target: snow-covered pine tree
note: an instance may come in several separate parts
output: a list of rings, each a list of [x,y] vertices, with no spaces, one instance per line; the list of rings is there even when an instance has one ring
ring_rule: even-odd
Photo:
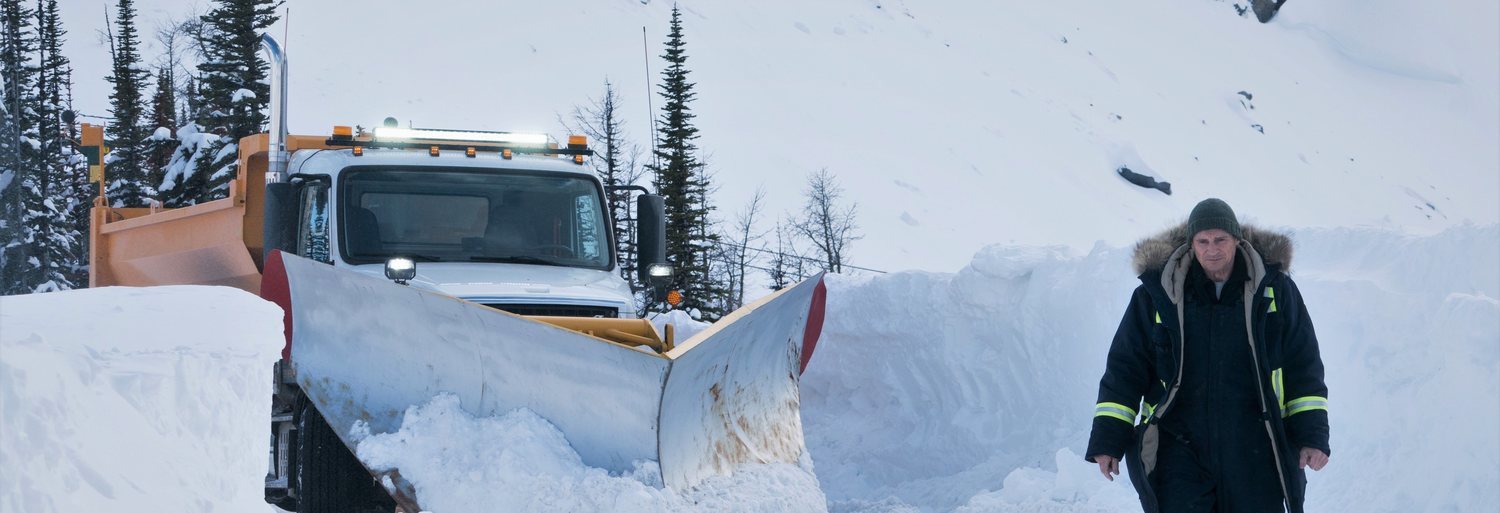
[[[591,100],[588,106],[575,108],[572,121],[563,123],[570,132],[586,134],[597,153],[591,161],[597,175],[606,187],[635,185],[645,171],[638,165],[639,147],[626,141],[620,111],[622,100],[610,81],[606,78],[604,95],[599,100]],[[642,286],[636,275],[634,224],[629,221],[632,217],[631,193],[627,191],[606,191],[606,198],[615,236],[615,252],[622,277],[635,286]]]
[[[189,74],[182,89],[182,94],[181,109],[178,114],[177,125],[181,127],[195,122],[196,118],[196,113],[200,110],[201,102],[201,97],[196,79]]]
[[[197,114],[197,122],[209,133],[219,136],[208,144],[196,160],[196,172],[184,185],[190,186],[201,176],[205,190],[194,200],[198,203],[227,196],[228,184],[237,174],[237,144],[241,138],[263,131],[268,118],[265,112],[269,96],[269,86],[267,80],[268,64],[259,56],[260,31],[276,22],[275,10],[281,3],[274,0],[216,0],[216,7],[201,18],[203,58],[198,67],[203,104]]]
[[[35,100],[36,66],[33,60],[36,50],[33,11],[25,7],[20,0],[0,0],[0,75],[3,79],[3,100],[4,118],[0,125],[0,184],[0,225],[0,294],[30,293],[31,287],[26,287],[24,273],[30,268],[32,229],[24,223],[25,184],[30,178],[36,153],[40,146],[34,138],[36,119]]]
[[[150,131],[145,125],[143,91],[150,74],[143,67],[139,50],[139,38],[135,25],[136,13],[132,0],[118,0],[115,32],[112,39],[113,66],[107,80],[114,85],[110,99],[113,122],[106,125],[106,143],[111,149],[105,161],[106,194],[113,207],[144,207],[156,196],[155,184],[148,181],[145,140]]]
[[[182,111],[178,114],[177,129],[171,134],[176,138],[174,146],[162,171],[162,176],[158,185],[158,198],[166,207],[176,208],[195,204],[200,197],[205,197],[206,173],[196,173],[198,163],[219,138],[212,134],[204,132],[202,126],[194,121],[203,104],[198,81],[189,75],[182,90]]]
[[[175,84],[174,71],[170,65],[158,66],[156,76],[156,90],[151,99],[151,114],[145,131],[147,135],[143,145],[144,163],[147,174],[147,183],[154,188],[160,187],[165,176],[166,168],[178,144],[175,135],[177,129]]]
[[[709,215],[713,208],[707,200],[708,182],[694,142],[699,132],[693,124],[689,103],[695,99],[694,84],[688,81],[687,57],[683,37],[680,10],[674,6],[666,48],[662,58],[668,62],[663,71],[659,94],[665,101],[659,125],[655,152],[656,162],[650,167],[655,174],[655,188],[665,198],[667,259],[676,269],[671,288],[682,292],[684,298],[680,308],[690,311],[697,309],[706,320],[715,320],[724,314],[719,306],[722,295],[710,270],[709,256],[719,237],[706,227],[710,224]]]
[[[89,283],[90,249],[87,238],[90,228],[93,201],[98,192],[97,184],[90,182],[87,159],[70,145],[67,149],[69,157],[67,162],[66,185],[71,192],[72,204],[69,208],[69,216],[72,220],[74,228],[80,235],[78,251],[68,279],[78,287],[84,287]],[[73,69],[69,65],[63,76],[62,90],[64,94],[64,107],[69,112],[78,112],[74,107],[73,84]],[[81,131],[80,122],[75,114],[73,121],[64,123],[64,136],[70,140],[76,141],[80,139]]]
[[[72,213],[77,201],[75,184],[77,163],[64,126],[64,84],[68,83],[68,60],[61,52],[65,32],[62,28],[56,0],[41,0],[36,12],[38,53],[34,109],[37,114],[36,138],[39,147],[31,171],[21,182],[22,223],[31,233],[24,243],[31,247],[17,285],[25,292],[46,292],[74,288],[83,241]]]

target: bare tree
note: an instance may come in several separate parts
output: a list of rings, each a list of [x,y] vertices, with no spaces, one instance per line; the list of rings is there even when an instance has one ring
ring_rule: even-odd
[[[802,213],[791,224],[798,235],[810,242],[816,251],[825,271],[836,273],[842,272],[847,259],[847,249],[853,241],[859,240],[863,237],[857,234],[858,226],[856,220],[857,204],[841,205],[843,190],[838,184],[834,175],[824,168],[809,176],[805,192],[805,201]]]
[[[726,265],[725,273],[727,280],[728,310],[732,311],[744,305],[746,286],[746,280],[749,269],[757,266],[765,249],[761,242],[767,234],[763,231],[758,231],[756,225],[765,197],[765,188],[757,189],[752,199],[736,216],[731,233],[724,235],[723,253],[722,257]]]
[[[793,226],[795,221],[790,218],[779,219],[772,232],[775,236],[775,250],[766,252],[770,259],[765,270],[770,281],[769,288],[774,291],[782,289],[804,279],[806,275],[806,259],[796,245],[797,231]]]

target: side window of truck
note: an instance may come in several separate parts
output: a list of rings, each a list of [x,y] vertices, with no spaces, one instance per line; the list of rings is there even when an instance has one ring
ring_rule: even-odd
[[[323,181],[310,181],[302,189],[298,253],[302,256],[319,262],[332,263],[329,235],[328,183]]]
[[[595,204],[596,199],[592,194],[575,197],[575,205],[576,223],[579,229],[574,232],[581,235],[574,242],[574,246],[581,248],[576,257],[588,260],[597,260],[600,256],[600,251],[604,241],[598,240],[598,236],[603,233],[602,220]]]

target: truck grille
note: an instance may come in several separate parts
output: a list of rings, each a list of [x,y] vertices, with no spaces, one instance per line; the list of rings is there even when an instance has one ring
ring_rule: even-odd
[[[485,306],[525,316],[599,317],[610,318],[618,318],[618,309],[609,307],[568,305],[522,304],[485,304]]]

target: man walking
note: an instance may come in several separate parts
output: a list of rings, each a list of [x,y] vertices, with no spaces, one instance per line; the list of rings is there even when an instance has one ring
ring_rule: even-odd
[[[1322,469],[1329,459],[1327,390],[1314,329],[1296,285],[1287,274],[1293,250],[1288,236],[1240,226],[1231,208],[1220,199],[1205,199],[1194,208],[1187,223],[1137,243],[1133,265],[1143,283],[1136,288],[1112,343],[1100,387],[1086,459],[1099,465],[1101,472],[1112,481],[1123,458],[1146,513],[1214,512],[1219,513],[1301,512],[1306,482],[1303,468]]]

